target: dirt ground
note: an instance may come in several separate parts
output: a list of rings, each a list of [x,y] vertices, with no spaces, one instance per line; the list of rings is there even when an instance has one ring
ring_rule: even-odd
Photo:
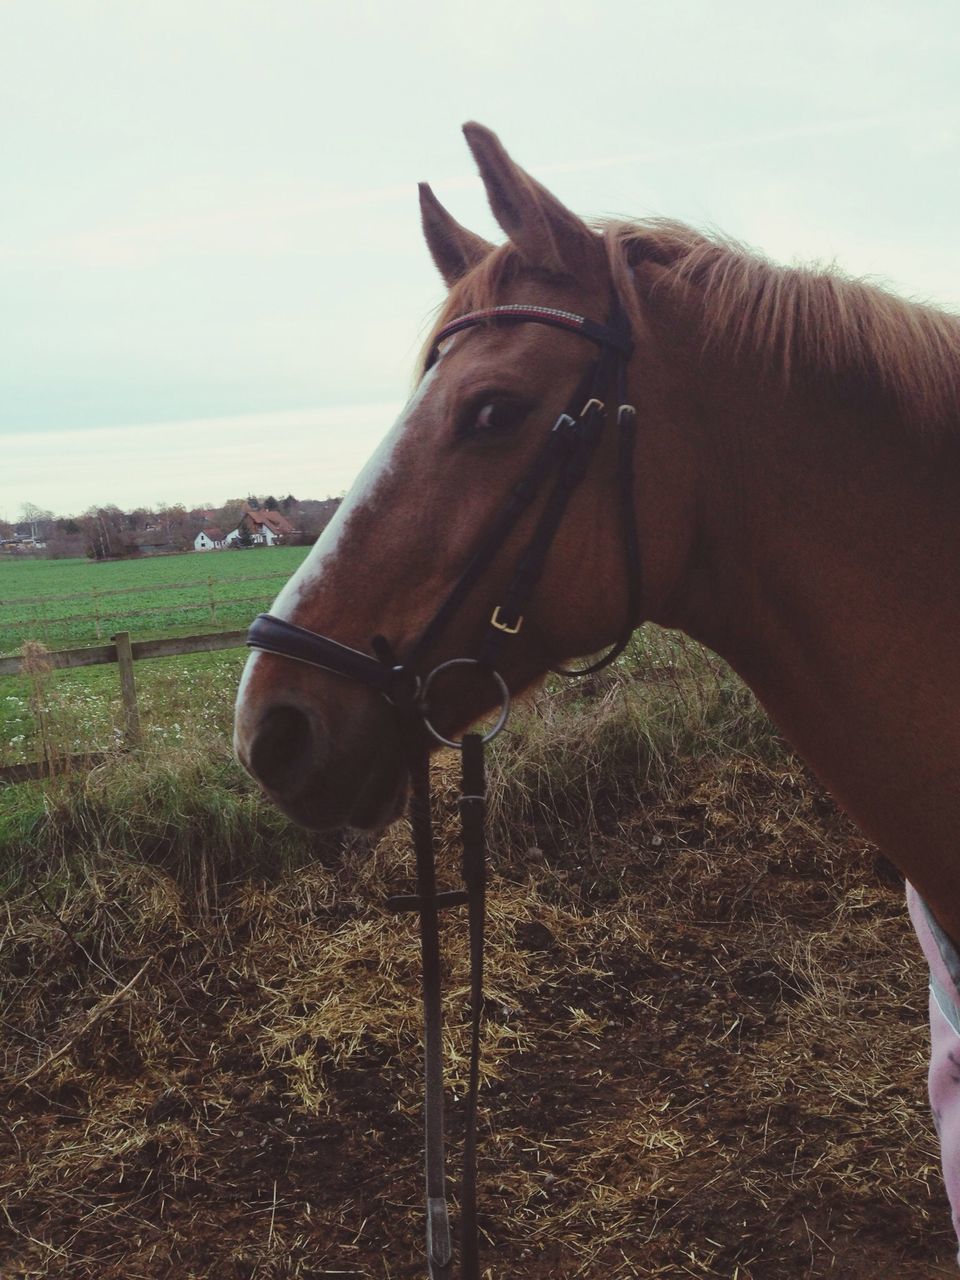
[[[712,1277],[735,1280],[923,1278],[956,1275],[953,1238],[925,1096],[926,974],[906,917],[900,880],[800,770],[733,762],[720,769],[692,768],[675,799],[606,818],[599,836],[535,830],[493,853],[480,1163],[485,1275],[500,1278]],[[0,1094],[0,1277],[151,1280],[423,1276],[417,965],[413,920],[385,916],[379,899],[410,873],[402,837],[390,834],[374,849],[351,847],[280,883],[223,887],[217,908],[201,915],[171,878],[152,867],[103,867],[56,918],[30,895],[12,905],[0,944],[5,1049]],[[446,926],[450,966],[449,1107],[456,1170],[466,1042],[462,922]]]

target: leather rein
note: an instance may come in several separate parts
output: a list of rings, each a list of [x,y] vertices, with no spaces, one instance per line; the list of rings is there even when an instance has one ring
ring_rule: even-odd
[[[451,1280],[453,1263],[444,1163],[441,961],[438,912],[445,907],[467,905],[469,922],[471,1037],[460,1208],[461,1278],[480,1279],[476,1190],[476,1151],[485,914],[484,747],[503,727],[510,711],[510,693],[495,664],[503,644],[522,629],[525,611],[545,568],[549,551],[571,498],[584,477],[609,419],[617,426],[619,502],[628,586],[625,624],[614,646],[594,663],[578,669],[553,668],[560,674],[573,677],[600,671],[623,652],[639,620],[640,562],[633,493],[635,410],[626,400],[626,375],[633,342],[619,309],[606,325],[569,312],[533,305],[507,305],[471,312],[448,323],[437,334],[426,368],[437,362],[442,344],[461,331],[478,326],[538,323],[576,333],[598,347],[598,354],[530,465],[514,487],[452,589],[401,662],[383,636],[372,638],[373,656],[268,614],[259,615],[249,630],[247,645],[350,678],[379,692],[395,706],[402,727],[411,782],[410,815],[417,870],[417,893],[388,898],[390,909],[419,913],[424,1017],[426,1248],[430,1280]],[[500,603],[494,607],[473,656],[445,661],[421,678],[422,661],[493,562],[522,516],[553,479]],[[462,750],[462,772],[460,800],[463,890],[439,891],[436,884],[428,738],[423,727],[440,743]],[[496,684],[500,703],[499,719],[486,734],[466,733],[460,741],[444,736],[431,722],[431,697],[437,676],[453,667],[470,668]],[[612,393],[616,410],[607,407]]]

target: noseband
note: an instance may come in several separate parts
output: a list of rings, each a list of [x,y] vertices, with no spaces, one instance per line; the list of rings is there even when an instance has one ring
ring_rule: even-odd
[[[443,1124],[442,1024],[438,909],[466,903],[469,915],[471,986],[471,1048],[461,1196],[461,1275],[464,1280],[480,1280],[475,1165],[485,899],[484,777],[483,746],[503,728],[509,713],[509,691],[495,664],[505,642],[518,634],[565,512],[600,443],[608,418],[617,423],[619,504],[626,563],[627,605],[623,630],[612,648],[594,663],[578,669],[553,668],[561,675],[578,676],[600,671],[623,652],[639,619],[640,563],[633,494],[635,408],[626,401],[626,375],[633,342],[619,309],[607,325],[565,311],[530,305],[506,305],[475,311],[451,321],[438,332],[426,368],[438,361],[443,343],[462,331],[478,326],[538,323],[577,334],[598,347],[598,353],[528,469],[508,495],[504,505],[456,583],[401,662],[382,635],[370,641],[375,657],[266,613],[259,616],[249,630],[247,645],[350,678],[383,694],[395,707],[403,728],[412,785],[410,811],[417,866],[417,893],[387,900],[392,909],[419,912],[422,957],[425,1042],[425,1160],[427,1208],[427,1258],[431,1280],[450,1280],[453,1257],[446,1200]],[[544,489],[548,489],[532,532],[504,592],[492,610],[473,655],[447,660],[421,678],[424,660],[483,577],[523,515]],[[435,879],[428,746],[423,727],[439,742],[462,750],[461,816],[464,890],[438,892]],[[485,734],[467,733],[459,742],[445,736],[432,722],[430,700],[438,675],[454,667],[471,667],[497,685],[501,709],[496,724]],[[607,407],[611,394],[617,399],[615,413]]]

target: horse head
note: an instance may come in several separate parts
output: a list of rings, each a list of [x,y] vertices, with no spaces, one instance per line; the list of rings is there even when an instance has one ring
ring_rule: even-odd
[[[512,693],[527,689],[562,659],[598,652],[639,622],[637,538],[625,548],[621,496],[632,507],[632,475],[623,480],[624,452],[616,430],[617,397],[626,398],[628,368],[641,361],[645,338],[634,301],[618,299],[604,239],[512,161],[492,132],[472,123],[464,131],[507,243],[495,247],[457,223],[424,183],[419,192],[427,246],[450,292],[424,354],[416,391],[305,561],[271,608],[273,618],[368,653],[374,636],[385,637],[391,652],[419,678],[450,659],[475,656],[492,626],[510,637],[497,651],[495,667]],[[238,696],[235,741],[239,759],[287,814],[309,827],[378,826],[398,815],[405,795],[402,735],[395,709],[377,688],[267,652],[254,652],[249,660]],[[438,681],[431,696],[430,718],[445,736],[458,732],[498,702],[497,680],[465,666]],[[548,513],[560,478],[539,476],[561,417],[570,425],[573,450],[584,403],[591,406],[591,439],[557,518]],[[537,560],[535,585],[519,612],[502,604],[531,555]],[[515,500],[532,475],[539,491]],[[513,501],[516,511],[504,527],[503,508]]]

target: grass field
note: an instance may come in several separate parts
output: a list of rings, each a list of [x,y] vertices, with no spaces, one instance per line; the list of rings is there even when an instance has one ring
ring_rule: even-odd
[[[118,746],[123,720],[117,668],[114,664],[60,672],[43,677],[41,690],[33,679],[5,677],[0,681],[0,767],[43,758],[44,748],[36,709],[38,697],[43,705],[50,746],[56,754],[102,751]],[[151,741],[179,741],[192,726],[208,726],[228,738],[233,699],[247,651],[241,649],[137,662],[135,670],[139,711],[144,736]],[[0,812],[5,800],[0,792]]]
[[[130,630],[134,640],[242,628],[268,605],[308,552],[306,548],[272,548],[261,551],[190,554],[97,564],[90,561],[0,560],[0,653],[16,653],[26,640],[38,640],[50,649],[90,645],[118,630]],[[43,678],[41,690],[24,677],[0,677],[0,766],[39,759],[47,746],[64,753],[108,750],[117,744],[122,719],[117,668],[112,665],[66,671]],[[135,670],[141,719],[146,737],[176,741],[186,725],[209,725],[227,734],[233,695],[246,653],[235,651],[139,662]],[[37,712],[41,703],[49,742],[43,743]]]
[[[129,630],[135,639],[243,627],[258,612],[267,607],[287,578],[305,558],[308,548],[277,547],[243,551],[195,553],[99,563],[87,560],[46,560],[6,557],[0,559],[0,653],[15,653],[25,640],[39,640],[51,649],[93,644],[119,630]]]

